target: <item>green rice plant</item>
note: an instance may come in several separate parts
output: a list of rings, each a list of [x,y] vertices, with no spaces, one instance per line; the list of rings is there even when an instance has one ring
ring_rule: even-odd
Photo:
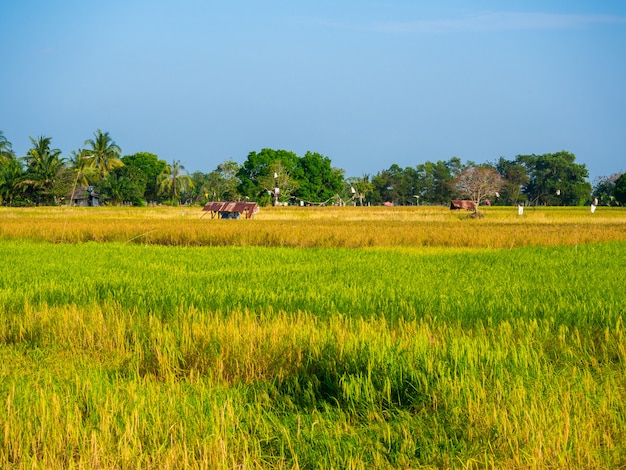
[[[52,244],[27,241],[2,241],[0,280],[0,466],[18,468],[451,468],[504,467],[615,468],[626,462],[626,368],[626,345],[623,321],[623,243],[493,250],[425,248],[320,249],[247,247],[178,247],[116,243]]]
[[[25,305],[75,305],[82,307],[111,302],[142,315],[149,312],[165,318],[175,318],[179,309],[192,307],[202,311],[226,313],[237,310],[259,313],[306,311],[319,316],[384,317],[391,321],[401,318],[419,318],[427,315],[457,320],[470,324],[488,319],[499,321],[514,318],[556,318],[561,323],[583,325],[613,324],[621,313],[623,299],[619,278],[623,261],[623,244],[594,244],[575,247],[528,248],[515,250],[484,250],[478,251],[387,249],[307,249],[244,247],[183,248],[113,244],[50,245],[26,242],[1,242],[0,257],[16,261],[0,265],[0,305],[6,313],[19,316]]]
[[[590,349],[585,329],[564,328],[552,320],[519,320],[470,327],[431,318],[403,321],[393,326],[383,319],[318,318],[307,314],[265,316],[236,311],[227,317],[201,315],[196,311],[183,312],[169,330],[157,319],[148,317],[142,326],[117,307],[92,307],[78,323],[73,306],[47,312],[59,319],[49,323],[37,347],[23,343],[20,349],[3,347],[3,358],[18,357],[20,368],[3,361],[0,395],[5,405],[0,420],[5,432],[0,461],[16,466],[55,467],[173,467],[228,468],[233,466],[343,468],[431,466],[435,468],[460,466],[616,467],[626,456],[624,446],[624,361],[626,352],[622,322],[604,329],[604,347]],[[73,341],[93,318],[116,318],[130,337],[150,336],[147,341],[108,344]],[[151,351],[160,356],[156,368],[142,366]]]

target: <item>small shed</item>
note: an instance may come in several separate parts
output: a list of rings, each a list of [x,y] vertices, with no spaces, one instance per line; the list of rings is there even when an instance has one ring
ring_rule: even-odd
[[[99,195],[95,191],[94,186],[77,186],[70,195],[71,199],[71,204],[74,206],[90,206],[95,207],[99,206]]]
[[[242,215],[247,219],[253,218],[254,214],[259,211],[259,205],[255,202],[209,202],[204,206],[203,211],[211,212],[211,219],[216,217],[224,219],[239,219]]]
[[[450,205],[450,209],[453,210],[460,210],[462,209],[475,211],[476,210],[476,206],[474,202],[470,200],[452,200]]]

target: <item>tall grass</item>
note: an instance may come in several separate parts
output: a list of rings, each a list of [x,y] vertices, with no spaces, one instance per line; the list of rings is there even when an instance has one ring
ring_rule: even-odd
[[[389,247],[398,246],[431,247],[509,248],[527,246],[574,245],[607,241],[626,241],[626,212],[622,209],[602,208],[592,215],[588,208],[547,208],[527,209],[522,217],[518,216],[516,208],[484,208],[486,218],[479,220],[468,219],[466,212],[457,212],[441,207],[386,208],[380,207],[264,208],[251,220],[229,220],[213,219],[199,208],[63,208],[23,209],[0,208],[0,239],[28,239],[56,242],[108,242],[115,241],[127,243],[196,246],[279,246],[302,247]]]
[[[119,243],[51,244],[28,241],[2,241],[0,249],[0,299],[0,465],[16,468],[288,468],[617,468],[626,463],[626,345],[623,321],[624,242],[507,250],[380,248],[359,250],[246,247],[168,247]]]
[[[228,317],[202,316],[190,309],[171,325],[150,317],[138,325],[118,307],[94,308],[85,312],[66,307],[47,312],[57,319],[41,329],[37,348],[21,344],[20,363],[2,367],[2,385],[4,442],[0,447],[0,460],[6,465],[42,468],[132,468],[230,468],[236,466],[267,468],[300,468],[480,467],[485,466],[506,467],[609,468],[621,465],[626,457],[623,444],[625,403],[624,376],[625,343],[622,322],[606,328],[599,339],[590,337],[584,329],[560,327],[554,320],[532,321],[520,319],[466,329],[455,322],[443,322],[430,318],[401,322],[393,327],[381,319],[359,320],[338,317],[322,321],[310,315],[261,317],[239,312]],[[101,335],[102,341],[92,340],[90,329]]]
[[[580,325],[614,323],[623,299],[619,280],[623,262],[623,243],[570,247],[530,248],[514,250],[460,250],[364,249],[305,249],[250,247],[172,247],[107,244],[52,245],[29,242],[2,242],[0,246],[0,258],[11,261],[0,266],[0,304],[6,312],[20,313],[25,305],[74,305],[85,307],[106,302],[117,302],[122,308],[135,310],[140,314],[151,313],[164,317],[175,317],[180,306],[221,313],[248,310],[255,313],[306,311],[321,317],[344,315],[354,317],[419,318],[427,314],[472,323],[479,319],[542,318],[556,317],[561,322]]]

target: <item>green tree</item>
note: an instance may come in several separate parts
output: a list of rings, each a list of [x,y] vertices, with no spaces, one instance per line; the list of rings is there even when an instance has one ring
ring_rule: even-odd
[[[115,168],[123,166],[121,159],[121,148],[113,141],[108,132],[103,132],[99,129],[94,133],[95,139],[89,139],[85,141],[85,145],[90,146],[87,150],[86,154],[92,157],[89,161],[91,165],[96,168],[100,177],[104,178]]]
[[[307,152],[304,156],[298,159],[294,171],[293,178],[298,182],[298,188],[294,190],[294,196],[306,202],[313,202],[317,203],[327,201],[341,192],[344,186],[343,171],[333,168],[330,159],[318,153],[311,152]]]
[[[11,205],[14,199],[17,195],[19,191],[19,185],[23,171],[21,163],[16,159],[12,147],[12,145],[0,130],[0,204],[7,205]]]
[[[508,205],[516,205],[526,200],[527,196],[523,192],[523,188],[528,184],[530,180],[526,172],[526,168],[520,163],[508,160],[501,156],[495,167],[503,179],[499,200],[499,204]]]
[[[617,202],[615,197],[616,183],[623,173],[619,172],[607,177],[599,177],[594,180],[592,197],[598,200],[598,204],[603,205],[615,205]]]
[[[7,163],[11,160],[15,158],[15,155],[12,148],[12,145],[4,135],[2,131],[0,131],[0,165]]]
[[[616,179],[615,184],[614,196],[616,201],[621,205],[626,205],[626,173],[622,173],[620,177]]]
[[[139,206],[145,205],[145,201],[144,197],[147,179],[145,173],[139,168],[131,166],[124,166],[113,169],[97,186],[97,191],[100,195],[101,200],[115,205],[128,204]]]
[[[163,160],[159,159],[157,155],[147,152],[139,152],[132,155],[128,155],[120,158],[125,167],[135,168],[140,171],[143,175],[145,190],[142,198],[149,202],[155,202],[160,200],[158,180],[159,176],[163,173],[167,166],[167,162]],[[129,171],[130,177],[139,177],[139,173],[135,171]]]
[[[21,184],[25,189],[27,194],[32,197],[32,200],[38,204],[54,204],[58,203],[59,199],[64,196],[63,192],[71,190],[71,178],[64,164],[64,160],[59,149],[50,149],[51,137],[40,136],[38,139],[30,138],[32,146],[23,159],[26,164],[26,170]]]
[[[0,164],[0,204],[10,206],[17,203],[24,204],[27,202],[23,196],[21,189],[24,172],[21,162],[15,158],[7,158],[7,160]]]
[[[192,188],[193,184],[192,180],[178,160],[173,160],[172,165],[168,164],[163,172],[159,177],[159,193],[168,197],[169,197],[172,204],[177,205],[181,203],[180,198]]]
[[[298,156],[294,153],[284,150],[275,150],[266,148],[257,153],[253,151],[249,153],[246,160],[237,173],[240,183],[237,191],[243,196],[265,205],[274,199],[274,191],[277,183],[280,190],[285,194],[294,189],[292,183],[297,179],[292,179],[291,175],[297,173]],[[282,181],[276,181],[279,177]]]
[[[372,178],[373,192],[375,193],[373,197],[374,203],[379,204],[383,202],[392,202],[395,204],[402,204],[406,198],[406,186],[404,183],[404,171],[398,164],[392,164],[389,168],[380,172]]]
[[[193,183],[193,188],[189,191],[195,203],[204,204],[214,199],[214,192],[210,189],[211,185],[210,181],[215,172],[206,173],[199,171],[195,171],[190,176]]]
[[[298,190],[299,184],[297,180],[291,176],[290,172],[284,165],[282,161],[276,160],[268,166],[268,174],[257,177],[257,182],[260,188],[272,197],[273,205],[277,205],[281,202],[289,202],[294,192]]]
[[[214,186],[214,190],[216,190],[221,200],[237,200],[239,197],[238,188],[240,181],[237,175],[240,169],[239,164],[229,158],[216,167],[215,171],[217,186]]]
[[[416,195],[420,195],[420,200],[427,204],[448,205],[451,199],[453,199],[455,191],[454,186],[454,179],[460,172],[462,168],[461,162],[458,157],[452,157],[448,162],[440,160],[434,163],[429,161],[416,167],[417,173],[417,184]]]
[[[239,172],[240,168],[239,164],[229,158],[216,167],[216,169],[207,174],[197,172],[192,175],[196,188],[196,195],[195,200],[205,198],[202,200],[227,201],[235,201],[241,199],[238,190],[241,182],[237,176]]]
[[[553,154],[535,155],[521,155],[516,157],[516,161],[525,167],[530,181],[523,190],[533,204],[557,205],[581,205],[589,200],[592,188],[590,183],[586,180],[588,172],[584,164],[576,164],[574,154],[565,151],[561,151]]]
[[[373,190],[373,185],[368,174],[365,174],[361,177],[351,177],[347,178],[345,182],[348,188],[349,195],[347,199],[353,199],[355,206],[357,200],[360,206],[364,206],[364,200],[368,200],[368,197]]]

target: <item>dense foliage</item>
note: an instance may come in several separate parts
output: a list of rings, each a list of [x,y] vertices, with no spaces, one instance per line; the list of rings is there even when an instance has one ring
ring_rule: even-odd
[[[263,149],[259,152],[251,151],[241,165],[232,160],[226,160],[208,173],[197,171],[188,175],[180,160],[165,161],[147,151],[125,156],[108,133],[99,130],[84,143],[85,147],[72,152],[69,159],[62,158],[60,149],[53,149],[50,137],[31,138],[31,147],[23,158],[16,156],[8,139],[0,131],[0,204],[9,206],[30,205],[89,204],[103,203],[117,205],[173,204],[203,204],[210,200],[253,200],[265,205],[380,205],[384,203],[398,205],[449,205],[451,198],[468,197],[498,205],[530,204],[535,205],[578,205],[590,203],[594,197],[602,205],[624,204],[619,174],[597,181],[593,194],[585,164],[576,164],[574,155],[565,151],[540,155],[518,155],[512,161],[502,157],[495,163],[463,163],[456,156],[447,161],[427,162],[404,168],[394,164],[374,175],[346,177],[343,170],[333,167],[330,158],[315,152],[308,152],[302,157],[288,150]],[[494,175],[499,174],[497,185],[467,188],[467,176],[471,174]],[[488,186],[489,193],[482,192]]]

